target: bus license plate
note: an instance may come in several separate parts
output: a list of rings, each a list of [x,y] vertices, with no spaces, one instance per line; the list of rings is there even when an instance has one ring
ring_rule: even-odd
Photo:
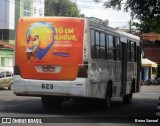
[[[41,87],[43,89],[53,89],[53,84],[42,84]]]
[[[55,72],[55,67],[53,66],[43,66],[42,69],[43,72]]]

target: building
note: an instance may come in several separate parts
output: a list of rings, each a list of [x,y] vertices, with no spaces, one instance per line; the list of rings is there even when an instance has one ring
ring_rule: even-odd
[[[152,79],[156,78],[157,74],[157,69],[158,65],[150,60],[146,58],[143,59],[143,57],[141,61],[142,67],[141,79],[144,81],[147,81],[148,79]]]
[[[147,58],[152,61],[157,62],[155,63],[160,64],[160,34],[150,33],[144,33],[140,36],[141,38],[141,44],[143,48],[144,53],[146,57]]]
[[[19,18],[24,17],[33,17],[44,16],[44,10],[45,0],[0,0],[0,67],[13,67],[13,56],[14,50],[13,45],[15,44],[15,40],[16,26]]]
[[[1,65],[0,69],[1,68],[7,69],[12,72],[13,70],[13,66],[12,68],[13,64],[13,53],[14,45],[6,43],[7,42],[1,41],[0,42],[0,67]]]
[[[160,34],[150,33],[144,33],[140,36],[141,38],[141,45],[142,45],[145,57],[154,62],[158,64],[157,77],[160,77]]]

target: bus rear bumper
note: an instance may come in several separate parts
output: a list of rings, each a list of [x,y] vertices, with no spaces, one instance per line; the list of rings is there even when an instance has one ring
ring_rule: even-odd
[[[15,94],[17,95],[30,96],[47,96],[45,95],[54,96],[71,96],[86,97],[87,95],[86,91],[87,79],[85,78],[78,78],[72,81],[63,81],[45,80],[36,80],[26,79],[20,78],[22,77],[18,75],[14,75],[13,89]]]

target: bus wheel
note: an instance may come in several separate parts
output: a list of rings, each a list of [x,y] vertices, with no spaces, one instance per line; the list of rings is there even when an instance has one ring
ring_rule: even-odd
[[[60,108],[63,102],[61,99],[56,99],[48,97],[43,97],[41,98],[43,107],[47,109],[56,108]]]
[[[106,94],[106,98],[104,102],[104,106],[105,104],[104,109],[106,110],[111,106],[111,102],[112,92],[112,86],[110,85],[108,85]]]
[[[130,104],[132,101],[132,96],[133,94],[131,90],[130,93],[131,94],[124,95],[123,99],[123,103],[128,104]]]
[[[133,92],[135,81],[133,81],[131,86],[130,93],[131,94],[124,95],[123,98],[123,103],[128,104],[130,104],[132,101]]]

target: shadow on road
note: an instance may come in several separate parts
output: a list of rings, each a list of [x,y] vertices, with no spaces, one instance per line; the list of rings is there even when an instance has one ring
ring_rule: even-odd
[[[145,101],[141,102],[143,99],[134,99],[132,104],[128,105],[129,104],[123,104],[122,100],[120,98],[116,99],[113,99],[112,104],[112,106],[107,110],[102,109],[97,103],[93,102],[94,103],[90,102],[64,102],[60,109],[56,109],[58,108],[49,109],[45,109],[42,107],[40,98],[30,98],[20,97],[20,99],[16,98],[15,98],[11,100],[4,99],[6,100],[0,100],[0,113],[6,113],[25,114],[29,114],[30,116],[34,116],[35,114],[39,116],[45,115],[50,116],[54,115],[63,116],[87,116],[97,117],[101,116],[110,117],[122,117],[122,115],[125,117],[153,117],[155,113],[154,112],[154,111],[156,104],[153,106],[154,101],[156,103],[155,100],[147,99]],[[146,103],[147,105],[147,106],[145,105]],[[147,113],[150,112],[149,114]]]

